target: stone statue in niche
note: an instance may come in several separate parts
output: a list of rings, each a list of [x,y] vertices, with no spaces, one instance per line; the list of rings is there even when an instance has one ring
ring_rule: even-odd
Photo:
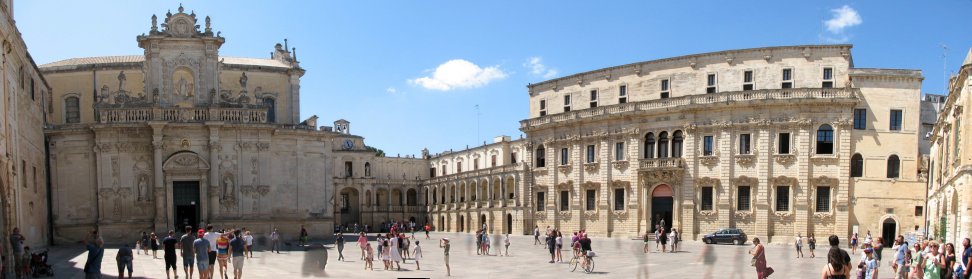
[[[136,188],[138,192],[137,195],[137,200],[140,201],[148,201],[151,199],[151,195],[148,188],[147,183],[145,176],[140,176],[138,179],[137,188]]]
[[[246,92],[247,90],[247,85],[248,77],[247,77],[245,72],[243,72],[241,77],[240,78],[239,82],[241,86],[243,92]]]
[[[209,33],[210,31],[211,33],[211,20],[209,16],[206,16],[205,21],[205,32]]]
[[[192,89],[192,84],[183,77],[178,81],[177,88],[177,94],[181,96],[193,96]]]
[[[233,200],[233,194],[235,190],[235,185],[230,175],[225,175],[223,180],[223,184],[224,186],[222,196],[224,200]]]
[[[118,78],[119,86],[119,88],[118,86],[120,92],[124,92],[125,90],[125,84],[127,80],[123,70],[121,71],[117,78]]]

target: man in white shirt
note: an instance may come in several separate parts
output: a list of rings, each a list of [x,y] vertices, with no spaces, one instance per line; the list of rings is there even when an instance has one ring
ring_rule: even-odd
[[[216,258],[216,242],[219,234],[215,232],[213,227],[211,224],[206,227],[207,231],[203,238],[210,243],[209,259],[209,267],[208,271],[209,275],[208,278],[212,278],[215,269],[214,269]]]
[[[247,231],[246,229],[243,239],[245,242],[246,248],[245,252],[249,254],[249,258],[253,257],[252,251],[253,241],[253,237],[248,229]]]

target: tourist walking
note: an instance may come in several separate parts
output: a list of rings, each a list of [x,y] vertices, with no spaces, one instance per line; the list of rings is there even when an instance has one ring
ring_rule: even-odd
[[[963,252],[961,257],[961,261],[963,269],[961,274],[962,278],[966,279],[970,279],[970,274],[969,270],[972,269],[972,249],[972,245],[969,238],[964,238],[962,244],[963,248]]]
[[[118,270],[118,278],[125,278],[124,271],[127,267],[128,274],[127,278],[131,279],[132,277],[133,268],[132,264],[134,255],[132,250],[127,242],[120,248],[116,257],[117,266]]]
[[[181,255],[183,259],[183,265],[185,274],[187,279],[191,279],[194,272],[194,251],[193,245],[195,240],[194,233],[191,226],[187,226],[183,229],[185,230],[185,234],[181,237],[179,242],[180,244]]]
[[[509,256],[508,254],[508,250],[511,243],[510,241],[509,234],[508,232],[505,236],[504,240],[505,252],[505,256]]]
[[[229,244],[229,254],[232,258],[233,270],[234,279],[242,279],[242,270],[244,265],[245,255],[245,240],[241,236],[241,231],[236,229],[233,233],[234,237]]]
[[[671,243],[671,252],[674,253],[676,252],[677,246],[680,239],[676,228],[672,228],[670,233],[669,236],[669,240]]]
[[[654,232],[656,247],[655,251],[657,251],[659,250],[660,240],[660,233],[661,231],[660,226],[659,226],[656,224]]]
[[[193,242],[192,247],[192,251],[195,255],[195,259],[198,270],[200,279],[207,279],[211,277],[210,270],[210,263],[209,259],[211,247],[210,242],[204,238],[204,233],[203,229],[199,229],[197,237]]]
[[[765,248],[760,242],[759,238],[755,238],[752,240],[754,247],[748,252],[753,255],[752,264],[756,269],[757,273],[757,278],[760,279],[766,278],[774,272],[772,268],[768,267],[765,255]]]
[[[150,238],[148,233],[144,231],[142,233],[140,245],[145,255],[148,255],[149,246],[149,240]]]
[[[385,239],[384,238],[381,242],[380,252],[382,260],[384,264],[385,270],[389,270],[390,268],[390,257],[389,252],[390,250],[389,245],[389,241]]]
[[[338,261],[344,261],[343,252],[345,241],[343,234],[343,233],[339,232],[336,237],[335,242],[339,255]]]
[[[914,246],[914,250],[912,253],[912,258],[910,266],[910,278],[924,278],[923,271],[921,267],[923,259],[925,255],[923,251],[924,247],[922,243],[916,243],[912,246]]]
[[[167,278],[169,278],[169,272],[170,266],[176,277],[178,277],[177,268],[177,258],[175,249],[179,241],[175,238],[174,231],[170,230],[167,235],[162,242],[164,253],[163,257],[164,259]]]
[[[308,240],[309,234],[304,225],[301,225],[300,233],[299,237],[299,241],[301,246],[306,246]]]
[[[816,241],[813,233],[810,233],[807,240],[808,247],[811,255],[810,258],[815,258],[815,249]]]
[[[555,240],[556,244],[556,250],[555,250],[557,262],[563,262],[562,259],[562,248],[563,244],[562,241],[563,237],[561,231],[557,230],[559,231],[556,231],[556,236]]]
[[[449,264],[449,257],[450,247],[449,239],[447,238],[442,238],[440,241],[440,246],[443,250],[444,255],[443,259],[447,270],[447,276],[451,276],[451,270]]]
[[[27,265],[29,266],[29,262],[24,262],[20,256],[24,253],[24,248],[25,238],[20,231],[18,227],[13,228],[9,238],[10,244],[12,251],[12,256],[14,260],[14,268],[18,278],[22,275],[26,275],[28,274],[23,274],[24,266]]]
[[[556,246],[556,240],[555,231],[550,231],[547,235],[546,239],[547,245],[551,259],[548,263],[554,263],[556,258],[555,252]]]
[[[941,272],[941,278],[953,278],[954,268],[956,260],[956,257],[954,245],[952,243],[948,243],[944,245],[944,253],[940,256],[942,257],[941,262],[945,264]]]
[[[873,256],[873,248],[864,248],[864,258],[858,267],[863,267],[863,274],[864,274],[863,278],[868,279],[877,279],[878,267],[876,261]]]
[[[938,252],[939,244],[935,241],[930,241],[928,246],[929,250],[922,262],[922,267],[924,274],[923,274],[925,279],[937,279],[941,278],[941,270],[945,268],[945,264],[940,257]]]
[[[647,230],[643,236],[644,246],[643,252],[647,254],[648,253],[649,253],[650,236],[651,232],[648,231]]]
[[[221,230],[216,240],[216,258],[218,262],[220,274],[224,279],[228,277],[226,274],[228,267],[227,263],[229,259],[228,248],[229,250],[229,237],[225,230]]]
[[[876,261],[877,266],[880,268],[881,264],[881,262],[883,259],[883,253],[882,253],[884,248],[883,241],[883,237],[879,236],[876,242],[872,243],[873,252],[873,256]]]
[[[796,257],[796,258],[800,258],[804,256],[802,249],[802,243],[803,245],[802,238],[802,237],[799,232],[795,237],[795,243],[794,241],[797,256]]]
[[[414,262],[415,260],[417,270],[421,270],[419,262],[420,262],[423,256],[422,251],[420,245],[420,241],[416,241],[414,249],[412,255]]]
[[[396,270],[401,270],[400,264],[403,260],[401,255],[399,252],[399,248],[400,240],[399,235],[391,234],[389,238],[389,258],[390,264],[389,262],[389,267],[391,267],[391,262],[395,262],[394,263]]]
[[[405,259],[409,258],[410,251],[409,248],[409,244],[410,242],[408,237],[406,237],[404,233],[400,233],[399,236],[399,251],[403,260],[403,264]]]
[[[430,224],[426,223],[425,228],[424,226],[425,231],[426,239],[430,239],[429,233],[430,233],[431,228]]]
[[[249,230],[245,230],[243,238],[245,242],[246,248],[244,255],[244,257],[247,253],[251,259],[253,256],[253,236],[252,236],[250,231]]]
[[[661,226],[658,233],[660,241],[662,253],[666,252],[667,242],[667,236],[665,232],[665,227]]]
[[[892,264],[892,270],[895,272],[896,276],[895,278],[907,278],[908,274],[907,261],[906,257],[908,252],[908,243],[903,241],[903,235],[896,236],[895,242],[894,242],[896,246],[895,251],[894,261]]]
[[[98,230],[93,230],[87,235],[83,241],[84,244],[88,253],[86,262],[83,269],[85,275],[85,279],[102,279],[101,267],[104,251],[104,241],[98,234]],[[19,230],[15,229],[15,233],[19,234]]]
[[[850,240],[850,249],[852,250],[851,254],[855,254],[856,256],[856,252],[858,243],[858,233],[854,232]]]
[[[535,226],[534,233],[533,231],[535,241],[534,244],[535,246],[539,244],[540,244],[539,238],[540,234],[540,231],[538,226]]]
[[[207,267],[209,268],[205,271],[208,273],[207,278],[212,278],[214,274],[215,270],[215,265],[217,257],[217,249],[216,251],[217,239],[219,238],[219,234],[214,231],[214,227],[211,225],[207,225],[206,229],[207,231],[203,237],[208,243],[209,251],[206,258],[208,262]],[[204,272],[201,268],[199,272]],[[202,252],[197,250],[197,253]]]
[[[360,232],[359,235],[357,242],[361,251],[361,260],[365,260],[366,252],[368,247],[368,243],[367,238],[364,232]]]
[[[150,234],[149,243],[152,250],[153,259],[157,259],[157,251],[159,247],[159,244],[157,235],[153,232]]]
[[[851,267],[849,263],[849,257],[846,261],[844,257],[846,253],[841,253],[842,250],[838,247],[832,245],[832,246],[827,255],[827,262],[822,271],[822,278],[827,279],[849,279],[850,277]],[[831,237],[836,240],[836,234]]]
[[[271,244],[271,251],[270,251],[272,254],[275,249],[279,255],[280,252],[280,246],[279,244],[280,240],[280,236],[278,232],[277,228],[274,228],[270,236]]]
[[[368,269],[373,270],[374,250],[370,243],[366,243],[365,246],[366,256],[363,258],[365,262],[365,267],[366,271]]]

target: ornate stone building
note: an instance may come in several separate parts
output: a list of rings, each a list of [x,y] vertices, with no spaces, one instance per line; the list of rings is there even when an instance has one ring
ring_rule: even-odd
[[[510,149],[523,158],[524,162],[502,161],[501,166],[480,170],[469,166],[474,158],[484,158],[494,145],[432,157],[430,167],[446,176],[433,178],[428,182],[429,214],[435,224],[450,231],[469,231],[465,224],[486,222],[503,229],[502,216],[511,217],[513,231],[526,234],[535,226],[575,230],[583,228],[599,236],[622,237],[638,236],[662,220],[692,240],[725,227],[741,228],[750,235],[782,243],[798,233],[849,235],[853,231],[892,235],[921,222],[913,210],[922,205],[923,178],[919,174],[919,100],[922,77],[919,71],[854,68],[849,45],[824,45],[757,48],[691,55],[605,68],[529,85],[530,105],[529,118],[519,122],[528,139],[499,145]],[[513,193],[514,200],[483,207],[470,196],[484,193]],[[488,191],[496,186],[512,185],[512,191]],[[511,176],[512,184],[501,183]]]
[[[48,245],[50,241],[50,226],[48,222],[48,189],[43,127],[49,106],[51,87],[46,79],[42,75],[28,51],[14,20],[12,0],[0,1],[0,35],[2,35],[2,66],[0,66],[0,95],[0,166],[0,230],[0,238],[7,239],[13,228],[19,228],[26,237],[25,245],[38,248]],[[10,245],[3,245],[3,255],[10,255],[11,251]],[[7,266],[11,266],[13,257],[6,257]]]
[[[294,237],[301,224],[316,234],[330,234],[340,209],[334,185],[360,177],[383,180],[376,184],[416,185],[425,169],[421,159],[379,158],[365,147],[362,137],[350,134],[350,123],[341,119],[331,127],[317,127],[317,116],[299,120],[301,75],[305,74],[293,50],[277,43],[270,59],[221,56],[219,49],[227,39],[212,29],[210,17],[203,18],[180,7],[175,13],[169,12],[163,17],[152,16],[151,30],[136,38],[143,55],[76,58],[50,63],[39,67],[54,88],[47,134],[49,140],[54,232],[56,240],[73,241],[83,237],[86,230],[97,227],[110,239],[121,241],[139,231],[163,231],[185,225],[211,224],[246,227],[263,237],[275,226],[287,237]]]
[[[948,95],[944,107],[938,115],[938,119],[931,136],[931,153],[930,180],[928,194],[928,234],[937,238],[943,238],[950,242],[959,243],[972,232],[972,189],[972,157],[967,151],[972,149],[972,142],[967,139],[972,127],[969,123],[970,112],[964,108],[972,104],[972,54],[970,50],[958,73],[950,79]]]

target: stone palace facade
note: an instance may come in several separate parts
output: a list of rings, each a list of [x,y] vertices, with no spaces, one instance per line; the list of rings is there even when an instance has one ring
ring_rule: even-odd
[[[486,222],[492,232],[530,233],[534,226],[576,230],[584,228],[596,235],[625,238],[638,236],[662,220],[692,240],[725,227],[741,228],[752,237],[763,237],[775,242],[789,242],[796,233],[845,236],[855,231],[892,237],[920,223],[926,172],[919,151],[919,103],[922,74],[915,70],[854,68],[850,45],[772,47],[725,51],[662,59],[601,69],[529,85],[530,107],[529,118],[519,122],[527,137],[518,141],[498,140],[495,144],[432,156],[429,163],[433,177],[426,183],[429,219],[440,228],[451,231],[473,231]]]
[[[299,119],[301,77],[304,73],[293,50],[277,44],[270,59],[221,56],[219,49],[226,39],[212,29],[209,16],[204,19],[180,7],[160,18],[152,16],[151,31],[137,37],[137,43],[145,52],[141,55],[75,58],[39,66],[52,88],[50,127],[44,131],[49,139],[54,239],[75,242],[90,228],[99,228],[108,239],[117,240],[135,236],[138,231],[161,232],[186,225],[197,226],[208,223],[224,226],[247,227],[260,236],[268,235],[272,227],[278,227],[287,239],[295,236],[301,224],[316,233],[332,233],[335,221],[384,221],[388,218],[419,218],[417,208],[402,209],[403,202],[390,200],[395,197],[410,197],[409,204],[415,205],[417,186],[425,167],[420,159],[381,158],[365,148],[362,137],[350,134],[350,122],[339,119],[332,127],[318,127],[316,115],[304,120]],[[338,189],[343,192],[375,193],[386,201],[360,201],[367,205],[363,211],[347,197],[338,196]],[[364,219],[345,215],[352,207],[357,212],[373,214]],[[397,216],[377,209],[389,204],[396,205]]]

